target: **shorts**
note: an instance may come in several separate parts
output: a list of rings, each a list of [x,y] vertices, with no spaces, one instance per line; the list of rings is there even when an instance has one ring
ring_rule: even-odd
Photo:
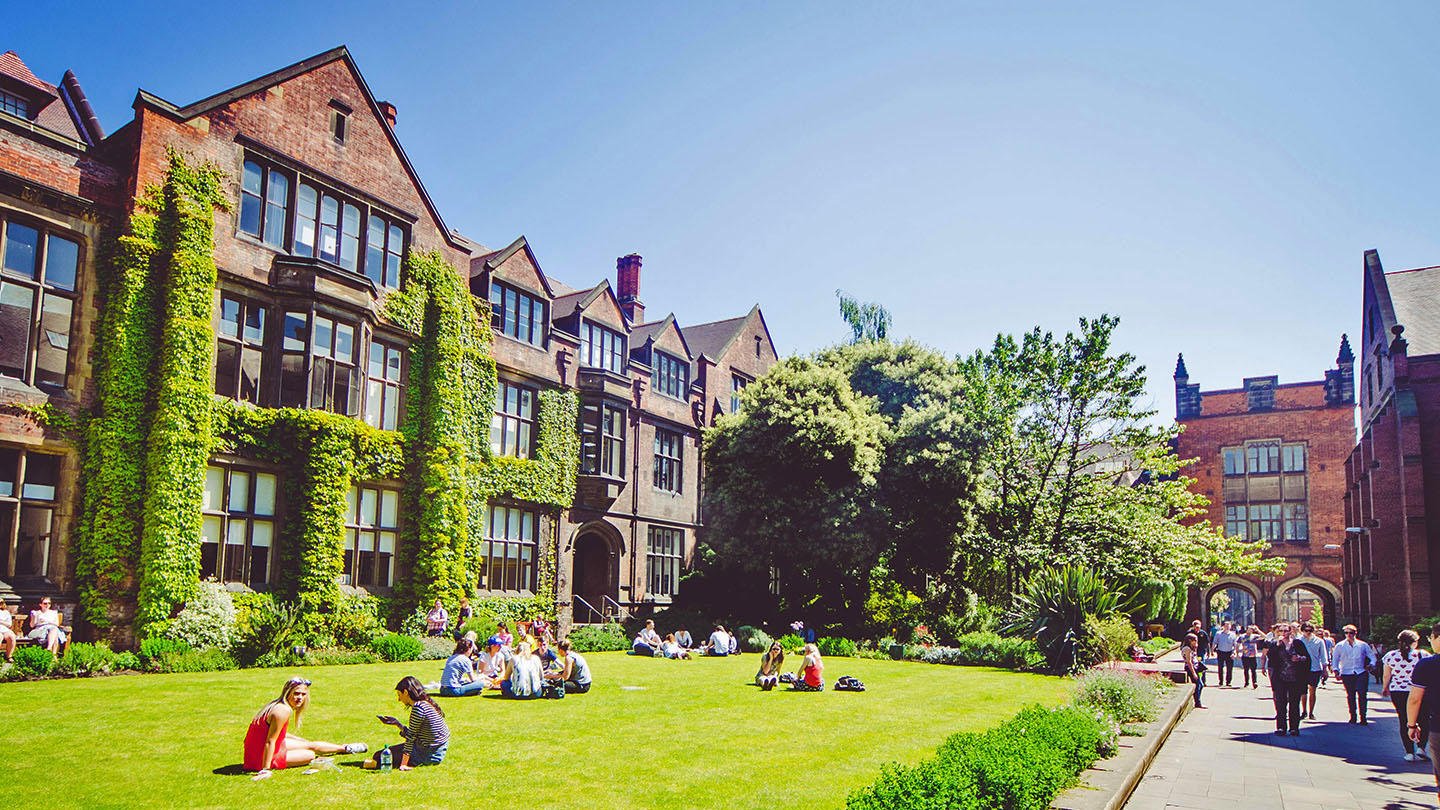
[[[1308,678],[1305,682],[1308,687],[1317,687],[1322,681],[1324,674],[1323,670],[1321,671],[1314,671],[1310,672]]]

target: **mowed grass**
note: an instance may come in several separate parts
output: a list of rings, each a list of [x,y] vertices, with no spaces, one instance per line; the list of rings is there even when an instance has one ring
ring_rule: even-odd
[[[608,653],[588,655],[597,684],[588,693],[559,700],[509,701],[490,696],[439,700],[453,732],[447,759],[441,766],[380,774],[355,768],[364,757],[336,757],[339,767],[308,776],[290,769],[257,784],[239,771],[243,734],[255,710],[276,695],[291,671],[282,669],[28,682],[0,685],[0,730],[11,752],[0,772],[0,794],[6,807],[389,807],[548,806],[602,808],[841,808],[849,791],[872,780],[886,761],[920,761],[952,732],[992,727],[1026,705],[1063,703],[1071,689],[1064,679],[997,670],[837,658],[827,660],[827,683],[849,673],[867,683],[867,693],[762,691],[750,685],[758,655],[676,662]],[[406,717],[392,690],[398,678],[411,673],[428,682],[438,680],[442,661],[298,669],[315,683],[300,735],[340,743],[364,740],[372,749],[400,738],[374,719],[378,713]]]

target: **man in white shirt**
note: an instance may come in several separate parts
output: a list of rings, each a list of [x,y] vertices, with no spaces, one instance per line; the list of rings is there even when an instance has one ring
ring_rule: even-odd
[[[0,598],[0,645],[5,651],[6,661],[13,661],[13,655],[16,648],[17,640],[13,625],[13,616],[3,598]]]
[[[731,640],[730,636],[721,625],[716,625],[709,639],[706,650],[706,655],[717,656],[725,656],[729,654],[731,646]]]
[[[655,629],[655,624],[653,620],[646,620],[644,627],[637,635],[632,645],[632,653],[636,655],[653,656],[659,651],[662,641]]]
[[[1213,642],[1217,660],[1217,685],[1225,687],[1233,686],[1234,657],[1238,636],[1234,631],[1232,622],[1226,621],[1214,637]]]
[[[1332,653],[1332,666],[1344,685],[1349,713],[1349,723],[1357,723],[1357,700],[1358,704],[1358,724],[1368,724],[1367,711],[1369,672],[1378,659],[1368,642],[1358,639],[1358,631],[1354,625],[1347,625],[1343,628],[1344,640],[1336,643]]]
[[[1316,701],[1317,689],[1321,679],[1330,664],[1324,639],[1314,633],[1314,625],[1308,621],[1301,624],[1302,634],[1298,640],[1304,644],[1310,656],[1310,673],[1307,690],[1308,698],[1303,707],[1302,718],[1315,719],[1313,714]]]

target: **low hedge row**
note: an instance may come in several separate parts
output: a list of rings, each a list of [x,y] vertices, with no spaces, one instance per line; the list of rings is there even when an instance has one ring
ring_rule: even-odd
[[[939,746],[934,757],[914,766],[888,765],[874,783],[849,794],[846,810],[888,810],[902,807],[911,810],[1046,810],[1055,796],[1095,761],[1116,752],[1116,732],[1094,712],[1075,707],[1052,709],[1035,706],[1023,710],[1008,722],[982,733],[967,732],[954,734]]]

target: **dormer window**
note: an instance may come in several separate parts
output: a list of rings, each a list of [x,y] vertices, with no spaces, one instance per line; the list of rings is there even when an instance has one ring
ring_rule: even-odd
[[[29,103],[25,98],[6,91],[0,90],[0,110],[22,118],[29,118]]]
[[[652,388],[659,393],[678,399],[684,399],[688,396],[689,386],[689,363],[666,353],[656,350],[652,378]]]
[[[330,129],[332,136],[336,142],[341,144],[345,143],[348,127],[348,120],[352,111],[350,107],[332,99],[330,106]]]
[[[582,329],[582,343],[580,353],[581,366],[606,370],[619,374],[625,371],[626,338],[618,332],[592,322],[584,321]]]

